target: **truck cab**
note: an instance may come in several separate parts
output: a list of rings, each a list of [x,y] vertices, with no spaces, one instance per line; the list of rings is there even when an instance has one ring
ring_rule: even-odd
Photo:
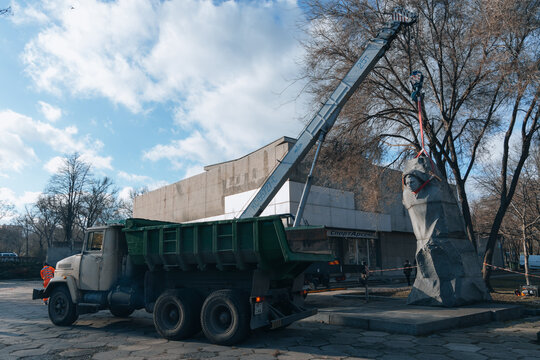
[[[85,235],[83,246],[81,253],[66,258],[58,262],[56,266],[55,276],[51,281],[49,286],[53,286],[47,292],[60,283],[68,283],[67,279],[71,278],[76,285],[78,290],[87,291],[107,291],[117,282],[122,269],[123,260],[127,254],[127,248],[125,238],[121,230],[121,225],[116,226],[106,226],[90,228]],[[72,299],[74,303],[79,302],[80,293]]]
[[[132,313],[136,308],[130,303],[131,299],[123,297],[118,304],[119,283],[122,276],[126,274],[128,265],[127,246],[124,233],[121,231],[124,224],[116,224],[108,226],[92,227],[86,232],[81,253],[73,255],[62,260],[57,263],[54,277],[45,289],[34,289],[33,299],[44,298],[50,298],[49,305],[49,316],[52,322],[58,325],[69,325],[75,321],[80,314],[90,313],[109,308],[114,315],[123,317]]]
[[[127,248],[125,238],[119,227],[109,226],[111,227],[100,227],[92,228],[86,233],[83,248],[80,256],[79,279],[78,287],[82,290],[107,291],[117,282],[122,270],[123,259],[127,254]]]

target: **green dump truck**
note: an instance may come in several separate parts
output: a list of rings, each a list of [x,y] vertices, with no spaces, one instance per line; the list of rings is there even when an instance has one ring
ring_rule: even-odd
[[[49,297],[48,311],[51,321],[57,325],[70,325],[76,321],[79,315],[107,309],[115,316],[128,317],[134,310],[144,308],[152,314],[156,330],[166,339],[186,339],[202,330],[211,342],[219,344],[234,344],[245,338],[252,329],[263,328],[276,329],[316,313],[316,309],[304,308],[303,271],[313,262],[333,259],[327,248],[326,230],[322,227],[287,228],[286,224],[290,218],[283,216],[264,217],[195,223],[173,223],[140,219],[127,219],[125,223],[89,229],[85,237],[82,252],[58,262],[55,275],[46,289],[34,290],[33,299]]]

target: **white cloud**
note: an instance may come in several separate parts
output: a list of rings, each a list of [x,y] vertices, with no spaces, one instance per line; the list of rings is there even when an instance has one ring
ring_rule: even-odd
[[[56,122],[62,115],[62,110],[47,103],[39,100],[38,105],[39,103],[41,113],[45,116],[45,118],[51,122]]]
[[[64,164],[64,160],[61,156],[52,157],[49,161],[44,164],[43,168],[48,172],[52,174],[56,173],[62,166]]]
[[[153,28],[157,25],[156,12],[151,2],[144,0],[121,0],[114,2],[106,2],[91,0],[78,3],[71,11],[71,1],[44,2],[43,11],[47,11],[52,21],[39,35],[27,44],[22,58],[27,65],[27,71],[41,89],[56,93],[66,89],[73,94],[87,94],[104,96],[135,111],[141,111],[139,99],[148,81],[148,76],[140,65],[140,58],[145,52],[146,44],[155,33]]]
[[[197,165],[195,166],[189,167],[186,169],[184,178],[188,178],[199,174],[204,173],[204,167],[199,165]]]
[[[119,171],[117,174],[119,178],[127,181],[131,183],[146,183],[152,181],[153,181],[151,177],[143,175],[130,174],[124,171]]]
[[[53,21],[26,45],[23,57],[27,71],[39,88],[54,93],[69,92],[76,95],[102,96],[137,113],[153,102],[163,103],[172,101],[177,104],[176,123],[184,132],[181,137],[166,144],[157,145],[144,153],[144,157],[149,160],[168,159],[175,167],[184,169],[194,165],[214,162],[240,156],[282,135],[295,135],[301,126],[297,118],[307,111],[301,101],[293,101],[300,90],[301,83],[291,85],[290,81],[299,75],[298,60],[304,55],[296,39],[300,35],[296,24],[302,12],[294,0],[248,2],[197,0],[175,0],[164,2],[151,2],[144,0],[122,0],[111,2],[89,0],[78,3],[75,10],[67,10],[72,4],[68,1],[46,2],[41,11],[46,12]]]
[[[503,130],[502,131],[486,136],[485,144],[482,151],[478,154],[478,163],[482,166],[489,166],[500,167],[500,166],[504,152],[504,139],[506,134]],[[509,144],[510,156],[515,155],[515,150],[520,148],[522,139],[518,129],[515,129],[513,135],[510,139]]]
[[[81,160],[91,165],[95,169],[101,169],[99,170],[105,169],[112,170],[113,168],[111,163],[113,158],[110,156],[103,156],[97,155],[96,151],[89,148],[88,150],[81,152]]]
[[[73,126],[62,128],[57,128],[50,124],[35,120],[29,117],[10,110],[0,111],[0,132],[3,140],[0,144],[0,174],[5,174],[9,172],[20,172],[26,167],[39,160],[33,146],[44,144],[57,153],[65,154],[79,152],[82,159],[90,163],[97,169],[111,169],[112,158],[98,155],[98,151],[102,148],[103,144],[98,141],[94,141],[89,137],[79,137],[77,128]],[[56,160],[52,159],[45,165],[48,170],[52,169]]]
[[[126,201],[130,200],[130,194],[134,189],[133,187],[129,186],[122,188],[118,193],[118,198],[121,200]]]
[[[169,182],[163,180],[159,180],[153,182],[148,185],[148,190],[151,191],[165,186],[169,185]]]
[[[126,186],[121,189],[118,193],[118,197],[123,200],[126,201],[130,199],[130,192],[134,191],[137,189],[142,189],[139,187]],[[155,180],[151,180],[151,182],[147,184],[146,188],[150,191],[169,185],[169,183],[165,181],[161,180],[157,181]]]
[[[169,159],[176,168],[184,168],[182,161],[197,161],[201,159],[210,159],[213,155],[207,139],[201,135],[199,131],[194,131],[189,138],[181,140],[175,140],[167,145],[158,145],[147,152],[144,153],[143,158],[148,160],[155,161],[162,159]]]
[[[42,11],[34,6],[35,5],[28,4],[23,8],[18,4],[16,2],[12,1],[11,5],[12,9],[10,18],[15,24],[36,23],[44,24],[49,21],[49,17]]]
[[[36,202],[41,192],[37,192],[25,191],[22,195],[18,196],[16,194],[13,190],[5,187],[0,187],[0,198],[10,204],[15,205],[15,210],[19,213],[24,213],[25,205],[30,205]],[[2,222],[6,223],[10,223],[17,216],[14,213],[11,217],[2,219]]]

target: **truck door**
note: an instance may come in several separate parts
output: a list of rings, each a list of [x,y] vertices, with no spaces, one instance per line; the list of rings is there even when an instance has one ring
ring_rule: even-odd
[[[102,258],[99,279],[99,286],[98,290],[103,291],[110,290],[113,285],[117,282],[120,273],[119,268],[121,268],[121,257],[119,257],[119,235],[120,231],[114,227],[108,227],[105,233],[104,242],[102,246]]]
[[[104,230],[98,230],[96,231],[89,231],[86,235],[82,256],[79,276],[80,288],[83,290],[99,290],[99,281],[103,258],[103,244],[105,232]]]

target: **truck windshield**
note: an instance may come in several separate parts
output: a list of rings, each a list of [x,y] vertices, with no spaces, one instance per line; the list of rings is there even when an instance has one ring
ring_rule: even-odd
[[[101,251],[102,249],[104,232],[102,231],[98,232],[89,232],[86,247],[86,251]]]

